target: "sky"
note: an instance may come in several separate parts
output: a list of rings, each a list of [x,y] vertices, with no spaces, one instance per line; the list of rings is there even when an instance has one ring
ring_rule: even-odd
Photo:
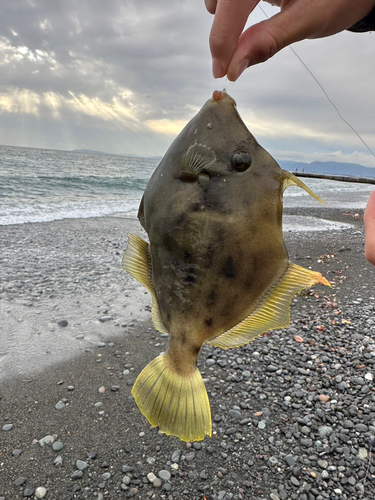
[[[178,133],[211,96],[213,91],[225,89],[236,100],[239,113],[260,144],[278,159],[302,161],[345,161],[375,167],[375,157],[368,151],[354,132],[340,117],[312,76],[288,47],[267,62],[247,69],[236,83],[213,78],[208,40],[212,19],[201,0],[11,0],[2,5],[0,20],[0,144],[62,150],[87,149],[112,153],[145,156],[162,156]],[[375,152],[375,33],[359,34],[344,32],[321,40],[306,40],[293,45],[294,50],[318,80],[344,119],[350,123],[370,147]],[[264,13],[257,7],[250,17],[248,25],[264,20]],[[261,1],[262,8],[270,16],[278,10]]]

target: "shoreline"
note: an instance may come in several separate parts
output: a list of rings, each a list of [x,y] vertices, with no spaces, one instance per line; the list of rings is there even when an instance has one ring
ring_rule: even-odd
[[[352,228],[338,231],[284,233],[291,261],[320,272],[333,284],[332,288],[317,286],[293,300],[290,327],[264,336],[243,347],[226,351],[203,347],[198,361],[211,403],[214,437],[188,445],[152,429],[138,410],[130,392],[137,375],[146,364],[167,347],[168,339],[151,328],[149,294],[120,269],[128,231],[145,236],[137,221],[112,216],[88,219],[74,219],[0,227],[3,243],[0,282],[1,341],[0,348],[0,498],[15,499],[44,486],[47,499],[164,498],[221,500],[232,499],[369,499],[375,497],[375,463],[372,452],[375,441],[375,319],[375,269],[364,260],[363,211],[320,208],[286,208],[283,213],[351,223]],[[43,446],[38,441],[47,436],[54,440],[55,451],[50,443]],[[147,478],[152,471],[158,479],[161,471],[160,484]]]

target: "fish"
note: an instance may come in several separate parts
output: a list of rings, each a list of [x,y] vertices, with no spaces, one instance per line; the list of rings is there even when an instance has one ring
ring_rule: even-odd
[[[199,441],[212,434],[211,409],[204,382],[197,366],[197,357],[203,343],[224,349],[240,347],[266,332],[286,327],[290,322],[290,305],[295,294],[317,283],[330,286],[329,282],[320,274],[290,262],[282,231],[283,191],[290,186],[298,186],[323,203],[301,180],[279,166],[269,153],[259,145],[240,117],[234,99],[225,91],[216,91],[173,142],[148,182],[139,207],[138,218],[148,237],[149,243],[136,234],[129,234],[127,247],[122,260],[123,269],[148,289],[152,300],[151,316],[154,327],[162,333],[168,333],[170,340],[168,349],[149,363],[138,376],[132,388],[132,394],[141,412],[153,427],[159,427],[159,432],[178,437],[182,442]]]

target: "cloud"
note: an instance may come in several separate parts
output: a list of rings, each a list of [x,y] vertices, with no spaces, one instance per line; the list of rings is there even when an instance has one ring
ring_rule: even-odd
[[[0,141],[27,146],[98,149],[98,140],[103,150],[111,152],[161,155],[174,137],[212,94],[213,90],[225,87],[236,100],[240,114],[261,144],[272,151],[287,151],[308,155],[341,152],[347,156],[358,154],[369,160],[368,152],[352,131],[340,118],[317,83],[291,50],[285,49],[266,63],[251,68],[234,84],[225,80],[213,81],[208,39],[212,18],[205,10],[203,1],[174,0],[80,0],[13,0],[3,6],[0,24]],[[295,50],[322,85],[342,114],[375,150],[375,103],[373,98],[374,76],[372,69],[373,47],[371,35],[342,33],[323,40],[308,40],[294,45]],[[251,16],[250,23],[262,20],[265,16],[257,8]],[[264,8],[269,14],[276,10],[266,4]]]

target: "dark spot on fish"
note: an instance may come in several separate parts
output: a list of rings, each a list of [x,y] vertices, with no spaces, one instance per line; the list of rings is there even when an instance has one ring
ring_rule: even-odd
[[[236,277],[236,271],[234,262],[232,256],[229,256],[226,261],[222,269],[222,272],[225,277],[229,279],[235,279]]]
[[[197,283],[196,282],[196,276],[195,272],[194,267],[189,267],[189,268],[186,275],[183,279],[183,281],[184,283],[189,285]]]
[[[206,304],[207,308],[209,308],[213,307],[216,303],[217,297],[216,290],[214,289],[210,291],[207,297]]]
[[[184,256],[185,260],[191,262],[192,258],[192,254],[189,251],[185,250],[184,252]]]
[[[211,318],[207,319],[205,319],[205,325],[208,327],[212,326],[213,322],[213,319]]]
[[[186,215],[185,213],[181,213],[178,217],[176,221],[177,226],[178,225],[182,225],[186,220]]]

